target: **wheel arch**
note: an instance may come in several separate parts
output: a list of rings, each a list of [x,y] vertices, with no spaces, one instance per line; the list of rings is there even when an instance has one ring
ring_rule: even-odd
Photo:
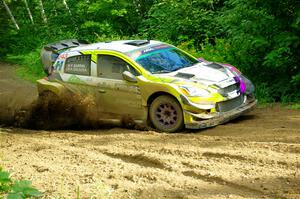
[[[57,95],[58,96],[62,95],[62,93],[63,93],[65,89],[61,84],[54,82],[50,82],[44,79],[40,79],[42,80],[37,80],[37,86],[39,95],[45,92],[51,92]]]
[[[173,97],[179,104],[181,107],[181,104],[177,98],[173,95],[167,92],[163,91],[159,91],[157,92],[156,92],[150,95],[147,100],[147,106],[149,107],[154,100],[155,99],[160,96],[163,95],[167,95]]]

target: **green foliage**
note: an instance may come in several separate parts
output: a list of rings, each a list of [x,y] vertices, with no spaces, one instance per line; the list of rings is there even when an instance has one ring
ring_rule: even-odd
[[[10,28],[9,23],[9,19],[6,15],[6,12],[4,7],[1,3],[0,6],[0,59],[6,55],[11,49],[7,44],[6,46],[6,42],[9,42],[10,38],[8,33]]]
[[[10,189],[9,184],[10,186],[11,180],[9,177],[10,174],[8,172],[2,171],[0,168],[0,193],[9,191]]]
[[[300,110],[300,103],[295,103],[287,106],[289,107],[287,108],[295,110]]]
[[[230,53],[233,59],[229,61],[241,68],[243,72],[249,76],[257,85],[257,93],[260,99],[271,101],[300,101],[299,82],[298,78],[300,73],[299,64],[299,47],[300,37],[298,18],[299,18],[298,9],[295,1],[283,1],[279,0],[273,1],[258,1],[236,0],[227,0],[223,10],[218,19],[225,31],[227,40],[230,44],[231,48]]]
[[[201,51],[195,49],[195,48],[193,44],[193,40],[192,40],[188,42],[184,42],[179,44],[178,47],[186,51],[187,51],[193,55],[197,58],[204,58],[205,60],[209,60],[221,63],[231,62],[229,61],[234,59],[230,56],[230,44],[228,43],[223,39],[216,39],[215,41],[216,45],[213,45],[209,43],[209,39],[207,38],[203,44],[201,44]]]
[[[217,26],[216,22],[217,21],[213,20],[215,11],[220,0],[209,1],[205,0],[191,1],[183,0],[164,0],[160,1],[153,5],[149,11],[148,18],[142,22],[140,30],[145,36],[149,36],[152,38],[157,38],[161,40],[170,41],[176,44],[187,41],[193,40],[193,45],[197,48],[199,48],[201,43],[208,37],[210,38],[215,36],[213,27]]]
[[[20,66],[17,70],[17,74],[21,77],[27,80],[34,82],[38,79],[43,78],[41,77],[45,76],[41,66],[40,55],[40,51],[38,48],[37,50],[25,54],[13,55],[9,55],[6,57],[6,61],[11,63],[15,63],[19,65]]]
[[[37,189],[33,188],[31,182],[29,181],[17,181],[12,185],[11,192],[8,194],[7,199],[13,199],[18,198],[23,199],[31,197],[40,197],[41,195],[41,194]]]
[[[294,0],[258,0],[254,1],[244,0],[128,0],[67,0],[65,5],[63,1],[49,0],[28,0],[28,5],[33,17],[33,24],[30,17],[23,1],[12,0],[6,1],[21,30],[16,29],[2,3],[0,3],[0,59],[5,59],[22,65],[17,73],[24,78],[34,80],[42,76],[42,70],[39,61],[39,51],[43,45],[59,40],[72,38],[85,39],[91,42],[117,39],[150,38],[172,43],[190,52],[196,57],[201,57],[211,61],[230,63],[238,68],[256,84],[256,94],[261,102],[275,102],[300,101],[300,9],[299,2]],[[43,2],[47,22],[44,22],[39,1]]]
[[[37,198],[41,196],[42,195],[40,191],[33,187],[30,181],[20,180],[22,181],[13,181],[10,177],[10,176],[9,172],[3,171],[0,167],[0,196],[6,196],[7,199],[20,199],[33,198]]]

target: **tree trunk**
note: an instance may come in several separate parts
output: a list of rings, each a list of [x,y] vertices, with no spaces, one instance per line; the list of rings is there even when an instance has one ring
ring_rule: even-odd
[[[24,0],[25,5],[29,16],[30,20],[32,23],[33,24],[34,24],[33,17],[29,7],[28,4],[27,0]]]
[[[39,0],[40,7],[41,11],[41,13],[44,23],[47,23],[47,18],[46,17],[44,8],[42,0]]]
[[[2,0],[3,3],[5,8],[6,9],[8,13],[16,28],[18,31],[20,29],[12,13],[10,9],[6,3],[5,0]]]
[[[63,0],[63,4],[64,4],[66,9],[69,13],[72,18],[72,14],[68,5],[66,1],[67,0]]]
[[[76,30],[78,31],[78,27],[74,19],[71,11],[68,5],[66,0],[62,0],[64,5],[65,5],[66,10],[68,11],[72,21],[74,25]]]

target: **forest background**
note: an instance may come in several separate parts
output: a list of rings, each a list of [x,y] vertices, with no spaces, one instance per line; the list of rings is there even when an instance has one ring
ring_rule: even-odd
[[[73,38],[82,39],[94,42],[122,39],[153,39],[167,42],[186,50],[197,57],[202,57],[210,61],[229,63],[235,66],[253,81],[256,87],[256,94],[260,102],[300,102],[300,0],[294,0],[28,0],[27,0],[1,0],[0,5],[0,60],[19,64],[18,74],[24,78],[34,81],[44,75],[39,57],[42,46],[55,41]]]

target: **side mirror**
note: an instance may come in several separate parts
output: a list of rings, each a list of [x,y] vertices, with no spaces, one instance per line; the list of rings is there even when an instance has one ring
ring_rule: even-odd
[[[123,79],[129,82],[135,82],[133,83],[137,82],[137,80],[135,76],[131,73],[128,71],[124,71],[122,74]]]

